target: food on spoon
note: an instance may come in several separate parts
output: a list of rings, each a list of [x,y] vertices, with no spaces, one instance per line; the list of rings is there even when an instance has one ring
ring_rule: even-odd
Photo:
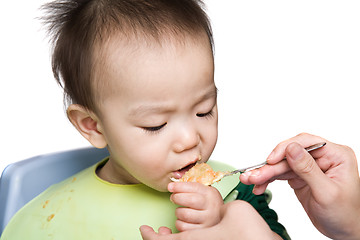
[[[211,185],[216,182],[220,181],[225,175],[229,173],[230,172],[223,172],[221,171],[215,172],[208,164],[204,163],[198,163],[190,169],[179,179],[171,178],[172,181],[179,182],[196,182],[201,183],[205,185]]]

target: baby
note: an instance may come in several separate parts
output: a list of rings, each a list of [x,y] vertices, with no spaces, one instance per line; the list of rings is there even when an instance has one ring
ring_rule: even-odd
[[[269,208],[264,195],[256,196],[251,193],[252,188],[238,183],[237,177],[225,179],[216,188],[194,183],[170,183],[170,178],[179,178],[197,162],[207,162],[216,144],[218,116],[217,107],[217,91],[214,81],[213,41],[211,27],[202,3],[197,0],[61,0],[46,4],[44,8],[47,14],[44,18],[49,28],[54,44],[52,63],[55,78],[64,89],[68,118],[84,138],[97,148],[107,148],[110,156],[99,163],[48,189],[20,210],[5,229],[2,240],[13,239],[141,239],[139,228],[142,224],[157,228],[165,225],[174,232],[216,225],[220,220],[220,211],[224,197],[248,201],[268,223],[272,230],[285,238],[287,232],[277,221],[276,213]],[[213,162],[215,170],[231,170],[229,166]]]

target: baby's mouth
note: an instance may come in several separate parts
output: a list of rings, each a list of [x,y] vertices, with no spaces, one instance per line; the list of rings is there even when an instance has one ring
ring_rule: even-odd
[[[174,173],[174,177],[175,179],[179,179],[189,170],[194,166],[195,166],[196,162],[194,163],[192,163],[186,166],[185,167],[178,170],[174,172],[172,173]]]

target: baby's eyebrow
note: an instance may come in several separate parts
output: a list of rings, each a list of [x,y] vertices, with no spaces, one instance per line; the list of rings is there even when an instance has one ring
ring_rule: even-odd
[[[217,96],[218,90],[215,86],[212,90],[207,92],[207,93],[200,97],[198,103],[199,103],[208,99],[214,98],[217,99]]]
[[[175,111],[172,107],[165,104],[161,104],[157,105],[142,105],[135,108],[131,110],[129,115],[133,117],[143,116],[149,114],[161,114],[170,113],[174,111]],[[217,98],[217,94],[218,90],[215,86],[211,91],[206,92],[204,95],[200,96],[198,100],[195,105],[212,98]]]
[[[171,109],[171,108],[165,105],[142,105],[134,109],[130,112],[130,116],[139,116],[149,114],[153,114],[168,113],[174,110]]]

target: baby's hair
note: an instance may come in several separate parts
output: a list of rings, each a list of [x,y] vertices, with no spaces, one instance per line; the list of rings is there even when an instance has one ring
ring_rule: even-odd
[[[112,34],[119,33],[123,38],[133,37],[137,39],[162,41],[164,37],[173,36],[181,39],[186,33],[196,37],[206,32],[212,51],[213,49],[213,40],[210,22],[203,8],[204,4],[201,0],[56,0],[46,4],[42,8],[46,14],[42,19],[47,26],[53,47],[52,58],[52,68],[55,79],[64,90],[64,104],[79,104],[92,111],[96,111],[94,73],[96,65],[94,53],[94,46],[99,46],[107,41]]]

